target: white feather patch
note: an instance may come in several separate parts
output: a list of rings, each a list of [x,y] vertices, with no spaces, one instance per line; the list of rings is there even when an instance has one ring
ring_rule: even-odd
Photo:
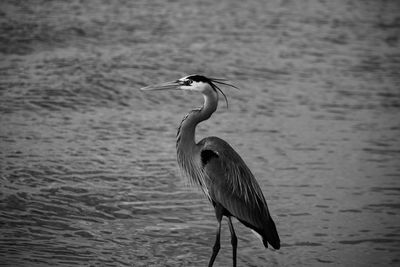
[[[258,239],[262,242],[260,243],[263,243],[263,239],[262,236],[255,231],[251,229],[250,229],[252,232],[257,238]]]

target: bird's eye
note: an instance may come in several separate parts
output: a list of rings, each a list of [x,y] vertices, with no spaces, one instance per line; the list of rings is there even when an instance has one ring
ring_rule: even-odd
[[[185,80],[183,83],[183,85],[187,86],[191,85],[193,81],[191,80]]]

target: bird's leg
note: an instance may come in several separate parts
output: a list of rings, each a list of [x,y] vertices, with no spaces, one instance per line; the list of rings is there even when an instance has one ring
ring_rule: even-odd
[[[212,267],[218,253],[220,249],[220,237],[221,221],[219,221],[217,230],[215,243],[213,247],[213,253],[210,259],[208,267]]]
[[[235,233],[234,228],[232,223],[231,218],[229,215],[228,218],[229,227],[231,234],[231,239],[232,249],[233,255],[232,253],[233,259],[233,266],[236,267],[236,263],[237,247],[237,237]]]
[[[215,243],[213,247],[213,253],[210,259],[208,267],[212,267],[218,253],[220,249],[220,235],[221,227],[222,213],[222,209],[217,205],[215,208],[216,215],[218,222],[218,226],[216,234],[216,238]]]

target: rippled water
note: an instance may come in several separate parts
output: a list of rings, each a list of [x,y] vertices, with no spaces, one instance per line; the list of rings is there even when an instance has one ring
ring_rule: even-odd
[[[213,209],[197,189],[189,187],[180,177],[175,160],[175,130],[186,111],[201,104],[201,96],[183,92],[146,93],[136,90],[142,86],[195,73],[230,78],[241,90],[225,89],[231,104],[227,110],[222,101],[216,114],[198,128],[198,138],[215,135],[227,140],[239,152],[255,174],[266,197],[282,240],[282,248],[278,251],[266,250],[247,228],[235,222],[239,239],[238,266],[368,266],[398,265],[400,260],[400,48],[400,5],[398,1],[218,1],[202,1],[195,4],[179,0],[175,1],[30,1],[2,1],[0,21],[0,166],[1,170],[0,235],[0,266],[205,266],[211,254],[216,225]],[[222,236],[222,247],[215,266],[231,266],[230,232],[224,222]]]

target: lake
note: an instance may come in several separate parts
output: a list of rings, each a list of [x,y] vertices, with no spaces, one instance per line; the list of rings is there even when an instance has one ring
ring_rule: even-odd
[[[189,186],[177,167],[175,144],[177,127],[186,113],[202,104],[202,95],[185,92],[141,92],[141,87],[195,73],[228,79],[241,90],[222,87],[229,100],[229,109],[221,98],[217,112],[197,128],[197,140],[207,136],[217,136],[227,141],[242,157],[254,174],[264,193],[281,238],[281,250],[266,249],[250,231],[235,219],[234,224],[238,238],[238,266],[395,266],[400,264],[400,1],[362,1],[350,0],[328,1],[203,1],[92,1],[2,1],[0,21],[0,199],[0,266],[206,266],[211,255],[217,223],[213,208],[198,188]],[[222,225],[221,248],[214,266],[232,266],[229,228],[225,218]]]

